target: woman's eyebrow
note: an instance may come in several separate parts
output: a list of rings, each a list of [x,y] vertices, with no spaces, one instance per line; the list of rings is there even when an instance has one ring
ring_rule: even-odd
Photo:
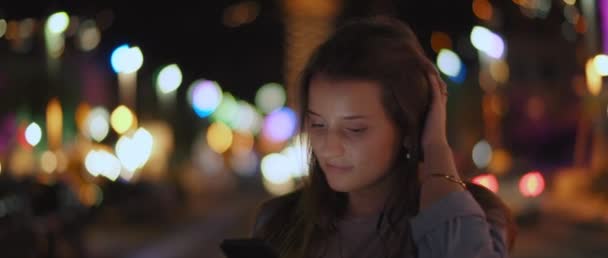
[[[358,115],[347,115],[342,117],[342,119],[349,120],[364,119],[368,117],[367,115],[360,115],[356,114]],[[307,110],[307,113],[311,115],[322,117],[321,115],[311,110]]]
[[[307,110],[307,113],[313,115],[318,116],[322,116],[320,115],[319,114],[314,112],[310,110]]]

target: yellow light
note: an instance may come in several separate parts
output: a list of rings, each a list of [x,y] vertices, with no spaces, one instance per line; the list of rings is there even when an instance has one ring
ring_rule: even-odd
[[[26,128],[25,134],[25,138],[28,143],[32,146],[36,146],[40,141],[42,136],[42,131],[40,127],[37,123],[33,122]]]
[[[231,146],[232,153],[236,155],[247,153],[251,152],[253,148],[254,143],[254,139],[252,134],[247,132],[235,132],[233,135],[233,142]]]
[[[574,5],[576,4],[576,0],[563,0],[564,3],[570,5]]]
[[[46,151],[42,154],[41,159],[41,167],[43,171],[47,173],[51,173],[55,171],[57,169],[58,163],[57,156],[51,151]]]
[[[493,12],[492,5],[487,1],[489,0],[474,0],[472,6],[473,11],[476,16],[480,19],[485,20],[489,20],[492,18]]]
[[[608,56],[603,54],[597,54],[593,59],[593,64],[597,73],[602,76],[607,76],[608,74]]]
[[[59,12],[52,14],[48,19],[46,24],[46,28],[49,32],[57,34],[62,33],[66,30],[69,24],[69,17],[66,12]]]
[[[494,173],[498,175],[504,175],[512,166],[512,162],[511,155],[506,151],[502,149],[498,149],[493,151],[492,155],[492,159],[489,165],[488,169],[492,171]]]
[[[591,94],[596,96],[600,93],[602,85],[602,79],[601,75],[597,72],[596,65],[594,65],[594,59],[589,59],[586,64],[585,69],[586,78],[587,86],[588,89]]]
[[[83,102],[78,105],[76,109],[75,116],[76,125],[80,132],[84,135],[88,136],[88,130],[87,121],[90,111],[90,107],[87,103]]]
[[[123,134],[132,128],[136,127],[136,118],[133,113],[127,106],[121,105],[114,110],[111,115],[111,125],[114,130],[119,134]]]
[[[490,74],[492,78],[496,81],[500,83],[506,83],[509,78],[509,67],[507,63],[505,61],[501,60],[494,60],[490,65]]]
[[[47,128],[47,136],[50,150],[54,150],[60,148],[62,142],[63,114],[60,102],[56,97],[48,103],[47,108],[46,118]]]
[[[209,126],[206,137],[207,138],[207,142],[210,148],[217,153],[223,153],[231,147],[233,141],[233,137],[231,129],[228,126],[221,122],[215,122]]]
[[[442,49],[451,49],[452,47],[452,43],[450,38],[446,33],[442,32],[434,31],[431,35],[431,45],[432,49],[436,52],[438,52]]]

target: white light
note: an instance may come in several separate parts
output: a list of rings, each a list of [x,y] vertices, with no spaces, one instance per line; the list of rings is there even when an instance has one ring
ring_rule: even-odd
[[[263,120],[261,116],[255,109],[252,105],[242,100],[238,100],[238,120],[236,120],[234,128],[236,131],[257,134],[261,128]]]
[[[62,33],[66,30],[69,24],[69,17],[66,12],[59,12],[52,14],[48,19],[46,25],[46,27],[49,32],[57,34]]]
[[[289,159],[290,164],[293,164],[294,169],[295,170],[291,171],[294,178],[299,178],[308,175],[309,167],[308,163],[309,159],[308,150],[306,144],[306,135],[297,135],[294,139],[292,144],[291,144],[280,153]]]
[[[98,142],[101,142],[108,135],[110,126],[109,123],[109,116],[110,116],[108,112],[105,108],[101,107],[97,107],[92,110],[89,114],[87,121],[88,132],[92,139]]]
[[[151,156],[153,148],[153,137],[147,130],[140,128],[131,137],[124,135],[120,138],[116,144],[115,149],[117,156],[124,168],[130,172],[134,172],[139,168],[143,167]]]
[[[451,77],[455,77],[459,75],[460,71],[462,68],[462,63],[460,59],[457,54],[450,50],[446,49],[441,49],[437,57],[437,63],[440,71],[447,75]]]
[[[33,122],[26,128],[25,133],[25,138],[28,143],[32,146],[36,146],[40,141],[42,136],[42,131],[40,127],[37,123]]]
[[[593,58],[593,62],[595,69],[599,75],[603,76],[607,76],[608,74],[608,56],[603,54],[598,54]]]
[[[175,64],[171,64],[163,68],[159,73],[157,80],[157,86],[160,91],[165,94],[175,91],[179,87],[182,82],[182,73],[179,67]]]
[[[96,151],[98,150],[90,150],[85,159],[85,167],[90,174],[94,176],[101,175],[113,181],[117,179],[120,174],[121,170],[121,165],[119,160],[115,156],[108,152],[104,150]]]
[[[288,182],[291,178],[292,175],[295,168],[288,158],[281,154],[276,153],[272,153],[264,157],[261,162],[261,169],[263,177],[268,181],[274,184],[282,184]]]
[[[143,55],[139,47],[130,47],[126,44],[120,46],[114,50],[111,56],[111,63],[112,67],[116,73],[131,73],[135,72],[142,66],[143,62]]]
[[[483,140],[482,140],[475,144],[475,145],[472,152],[472,157],[475,164],[478,168],[484,168],[488,166],[491,160],[492,156],[492,149],[490,145],[487,141]]]
[[[493,58],[497,59],[502,57],[504,52],[504,42],[502,38],[498,35],[491,31],[486,28],[479,26],[475,26],[471,32],[470,39],[474,47],[480,51]]]

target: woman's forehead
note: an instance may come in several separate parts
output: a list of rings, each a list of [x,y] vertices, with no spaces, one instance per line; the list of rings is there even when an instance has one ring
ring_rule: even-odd
[[[308,110],[321,116],[326,115],[354,116],[366,114],[376,114],[383,111],[381,95],[381,87],[377,82],[366,80],[342,80],[326,79],[322,77],[314,77],[310,84]]]

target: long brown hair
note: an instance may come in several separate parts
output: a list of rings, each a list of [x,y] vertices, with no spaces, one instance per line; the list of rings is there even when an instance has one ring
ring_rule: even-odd
[[[331,37],[317,48],[311,57],[301,76],[300,112],[301,130],[305,131],[305,112],[308,108],[308,98],[310,82],[313,76],[321,74],[332,79],[354,79],[374,81],[381,85],[383,106],[401,133],[401,139],[408,141],[396,153],[397,157],[390,172],[394,178],[389,197],[378,222],[378,232],[387,247],[386,257],[395,257],[405,250],[413,250],[413,243],[410,248],[402,246],[410,240],[409,233],[399,229],[410,226],[405,218],[414,216],[418,212],[420,187],[417,177],[417,168],[419,153],[418,139],[420,135],[424,117],[430,101],[430,91],[426,76],[432,68],[427,61],[415,35],[407,25],[395,19],[384,17],[373,17],[350,22],[337,29]],[[313,249],[323,248],[322,242],[336,232],[336,222],[345,212],[347,205],[346,193],[335,192],[329,186],[313,153],[311,154],[309,175],[302,188],[301,196],[291,204],[291,208],[278,212],[264,230],[266,239],[276,248],[281,257],[297,258],[310,256]],[[411,158],[405,159],[408,152]]]
[[[416,252],[411,236],[411,232],[408,219],[416,215],[419,209],[420,183],[417,176],[418,163],[422,160],[419,141],[431,96],[427,75],[433,71],[432,63],[426,58],[417,38],[409,26],[398,20],[386,17],[371,17],[350,22],[338,28],[330,38],[318,47],[311,57],[301,76],[300,110],[301,131],[306,132],[306,110],[308,110],[310,82],[314,76],[319,75],[336,80],[349,79],[375,81],[381,86],[382,100],[385,110],[400,132],[400,148],[395,152],[396,157],[389,172],[392,179],[388,198],[377,224],[377,232],[385,246],[385,257],[402,257],[404,252]],[[313,253],[323,249],[327,239],[337,232],[336,223],[345,212],[347,207],[347,193],[336,192],[331,189],[309,145],[310,171],[302,187],[297,193],[286,196],[286,203],[276,211],[262,228],[260,235],[274,247],[282,258],[298,258],[311,257]]]

